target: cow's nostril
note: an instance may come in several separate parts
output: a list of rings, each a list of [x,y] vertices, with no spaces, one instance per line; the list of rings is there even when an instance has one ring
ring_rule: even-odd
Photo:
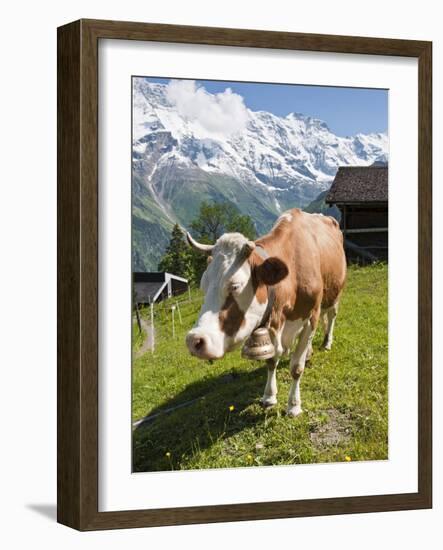
[[[208,344],[208,339],[205,335],[189,332],[186,338],[186,344],[190,352],[194,355],[198,357],[202,358],[206,355]]]
[[[194,342],[194,347],[197,351],[201,350],[204,345],[204,339],[202,338],[196,338]]]

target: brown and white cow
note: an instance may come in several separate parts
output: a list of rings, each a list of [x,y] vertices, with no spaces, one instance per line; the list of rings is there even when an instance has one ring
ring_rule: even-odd
[[[312,341],[320,316],[323,317],[325,333],[323,348],[331,349],[334,324],[340,297],[346,280],[346,265],[342,235],[337,222],[333,218],[319,214],[309,214],[295,208],[281,215],[270,233],[253,242],[238,233],[223,234],[213,246],[196,243],[188,233],[188,241],[195,248],[209,255],[208,266],[201,279],[201,287],[206,296],[195,326],[187,335],[186,343],[191,354],[202,359],[217,359],[242,344],[261,323],[267,308],[270,286],[274,287],[274,299],[269,320],[270,333],[275,349],[275,356],[267,361],[268,377],[262,400],[263,406],[271,406],[277,403],[276,369],[280,356],[289,352],[297,339],[297,344],[292,352],[290,366],[293,381],[290,389],[287,412],[294,417],[301,413],[300,384],[306,361],[312,355]]]

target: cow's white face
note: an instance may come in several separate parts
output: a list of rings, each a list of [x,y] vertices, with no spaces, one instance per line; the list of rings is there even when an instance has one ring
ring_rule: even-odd
[[[259,258],[259,265],[250,259],[256,245],[238,233],[228,233],[219,238],[214,247],[203,250],[211,254],[211,260],[201,279],[201,288],[206,295],[197,322],[186,338],[186,343],[191,354],[202,359],[217,359],[244,342],[261,322],[267,306],[267,290],[262,288],[272,271],[278,271],[281,280],[287,273],[286,265],[272,257],[265,261]],[[197,247],[198,243],[192,240],[191,244]],[[265,262],[267,269],[263,269]],[[257,291],[261,285],[261,292]]]

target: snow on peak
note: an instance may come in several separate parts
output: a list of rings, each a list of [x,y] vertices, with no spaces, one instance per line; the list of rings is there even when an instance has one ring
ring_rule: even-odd
[[[265,111],[252,111],[245,106],[242,97],[228,89],[222,93],[211,94],[193,81],[175,80],[166,85],[151,83],[143,78],[133,78],[133,133],[134,151],[138,159],[148,147],[153,148],[154,141],[143,141],[146,135],[158,132],[162,134],[162,145],[164,152],[160,149],[150,158],[154,163],[170,162],[172,154],[184,164],[209,172],[217,172],[234,177],[244,184],[267,186],[268,190],[277,189],[281,190],[308,185],[318,187],[318,193],[329,186],[339,166],[346,165],[370,165],[378,161],[386,162],[388,158],[388,137],[386,133],[359,134],[349,137],[341,137],[334,134],[324,121],[296,112],[281,117]],[[170,137],[169,141],[163,136],[166,132]]]

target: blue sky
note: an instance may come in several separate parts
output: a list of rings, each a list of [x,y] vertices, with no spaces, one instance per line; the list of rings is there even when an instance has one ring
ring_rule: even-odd
[[[325,121],[333,132],[340,136],[349,136],[357,133],[384,132],[388,130],[388,90],[380,89],[374,89],[297,85],[252,83],[196,80],[197,85],[204,87],[209,93],[217,93],[222,92],[228,87],[238,94],[242,96],[247,107],[254,111],[261,110],[268,111],[280,116],[285,116],[291,112],[296,112],[315,117]],[[168,83],[170,79],[160,78],[146,78],[151,82]]]

